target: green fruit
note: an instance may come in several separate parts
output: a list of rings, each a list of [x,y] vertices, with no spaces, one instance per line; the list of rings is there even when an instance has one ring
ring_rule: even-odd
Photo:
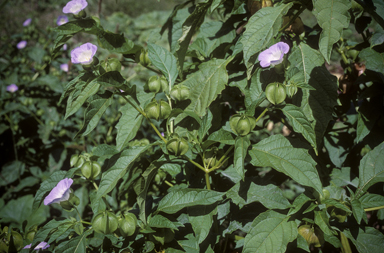
[[[285,100],[286,96],[286,92],[285,87],[281,84],[276,82],[274,83],[270,83],[266,88],[266,89],[265,93],[267,98],[272,104],[276,105],[281,103]]]
[[[355,60],[357,59],[360,52],[360,51],[354,49],[350,49],[349,51],[348,49],[347,56],[353,60],[353,61],[357,61]]]
[[[299,234],[304,237],[304,238],[307,242],[309,246],[313,245],[315,247],[321,247],[322,244],[324,244],[324,236],[322,230],[317,227],[315,228],[309,225],[303,225],[298,228],[298,230]]]
[[[106,62],[105,60],[104,66],[103,64],[105,70],[107,71],[105,72],[115,71],[119,71],[120,73],[121,69],[121,64],[119,60],[115,58],[109,58]]]
[[[100,173],[101,172],[101,168],[100,164],[99,164],[95,161],[89,162],[91,161],[86,161],[81,167],[81,169],[82,175],[88,179],[92,180],[96,178]]]
[[[237,115],[233,115],[230,119],[230,126],[233,131],[238,135],[243,136],[247,135],[249,132],[253,130],[253,129],[256,125],[256,120],[254,117],[245,115],[235,114]]]
[[[166,90],[166,87],[162,87],[162,84],[160,78],[157,76],[151,76],[148,80],[144,87],[144,90],[147,92],[153,92],[157,93]]]
[[[176,137],[171,139],[170,139],[167,143],[166,147],[168,151],[176,156],[180,156],[186,154],[189,148],[187,140],[183,138]]]
[[[322,195],[320,195],[320,202],[322,202],[327,199],[329,199],[330,195],[330,193],[327,189],[323,189],[322,191]]]
[[[132,213],[128,213],[124,215],[124,218],[119,221],[119,230],[120,232],[124,237],[131,236],[135,233],[137,225],[137,220],[136,216]]]
[[[172,99],[177,100],[175,101],[180,101],[187,100],[189,98],[190,94],[189,88],[183,85],[180,85],[180,84],[173,87],[170,93]]]
[[[150,65],[151,63],[150,59],[149,61],[148,52],[146,50],[142,49],[139,58],[140,61],[139,61],[141,65],[145,67]]]
[[[156,100],[148,104],[144,110],[146,114],[149,119],[156,119],[154,120],[164,119],[168,118],[171,112],[171,108],[169,104],[166,102],[162,100],[161,99],[158,103]]]
[[[95,231],[99,233],[108,234],[113,233],[118,227],[118,220],[114,213],[113,213],[109,211],[105,211],[97,214],[94,218],[92,222],[92,226]]]
[[[42,116],[44,113],[45,112],[44,109],[40,109],[36,111],[36,115],[38,116]]]
[[[292,85],[286,86],[286,92],[289,97],[293,97],[297,92],[298,91],[298,87],[296,85],[290,84]]]
[[[223,154],[224,153],[220,151],[216,148],[213,148],[209,150],[204,152],[204,164],[209,165],[209,167],[214,167],[219,164],[218,163]]]
[[[70,161],[70,166],[73,167],[78,167],[82,166],[84,162],[84,158],[76,154],[75,154],[71,156]]]

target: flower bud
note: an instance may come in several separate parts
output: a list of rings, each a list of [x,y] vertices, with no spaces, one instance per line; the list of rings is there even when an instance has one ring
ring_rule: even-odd
[[[78,167],[82,166],[84,162],[84,158],[76,154],[75,154],[71,156],[70,161],[70,166],[73,167]]]
[[[72,211],[74,207],[79,205],[80,203],[80,199],[75,195],[71,192],[68,200],[62,201],[60,203],[61,207],[65,210],[68,211]]]
[[[108,234],[113,233],[118,227],[118,220],[114,213],[113,213],[109,211],[105,211],[98,213],[94,218],[92,222],[92,226],[95,231],[99,233]]]
[[[92,180],[96,178],[100,173],[101,172],[101,168],[100,164],[99,164],[95,161],[89,162],[91,161],[86,161],[81,167],[81,169],[82,175],[88,179]]]
[[[171,113],[171,109],[169,104],[166,102],[162,100],[161,99],[158,103],[156,100],[154,100],[146,106],[144,110],[146,114],[149,119],[156,119],[154,120],[164,119],[168,118]]]
[[[292,83],[291,84],[286,86],[286,94],[290,97],[292,97],[297,93],[298,89],[297,85],[296,85]]]
[[[209,150],[206,150],[204,153],[204,164],[209,165],[211,168],[216,166],[219,165],[219,161],[223,155],[225,153],[221,150],[219,150],[215,147]]]
[[[190,94],[189,88],[183,85],[178,84],[180,85],[175,85],[172,89],[170,93],[171,98],[177,101],[181,101],[186,100],[189,98]]]
[[[137,220],[136,216],[132,213],[128,213],[124,215],[124,218],[120,219],[119,222],[119,230],[122,236],[127,237],[127,236],[131,236],[135,233],[137,225]]]
[[[281,103],[285,100],[286,96],[286,93],[285,88],[282,84],[275,82],[276,83],[271,83],[266,87],[266,91],[265,91],[267,99],[273,104],[276,105]]]
[[[254,117],[245,115],[235,114],[237,115],[233,115],[230,120],[230,126],[233,131],[238,135],[243,136],[247,135],[249,132],[253,130],[253,129],[256,125],[256,121]]]
[[[187,140],[183,138],[175,137],[168,141],[166,147],[168,151],[176,156],[180,156],[185,154],[188,150],[189,148]]]
[[[303,225],[298,228],[298,230],[299,234],[304,237],[304,238],[307,242],[309,246],[313,245],[315,247],[321,247],[321,246],[324,242],[324,238],[322,230],[317,227],[315,228],[309,225]]]

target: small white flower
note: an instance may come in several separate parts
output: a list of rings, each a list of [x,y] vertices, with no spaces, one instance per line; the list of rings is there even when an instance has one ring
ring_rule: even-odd
[[[63,9],[63,13],[71,13],[76,15],[77,14],[82,10],[87,7],[88,4],[86,0],[70,0]]]
[[[88,65],[88,64],[92,63],[93,59],[93,57],[95,54],[97,50],[97,46],[92,44],[93,43],[88,43],[81,45],[82,46],[76,48],[71,51],[71,59],[72,63],[76,64],[77,63]]]

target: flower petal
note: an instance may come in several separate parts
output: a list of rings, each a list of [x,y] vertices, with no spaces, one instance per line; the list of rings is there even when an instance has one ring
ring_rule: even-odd
[[[55,203],[60,203],[60,202],[68,200],[70,195],[70,186],[72,185],[73,181],[71,178],[66,178],[62,180],[55,186],[44,200],[44,205],[49,205]]]

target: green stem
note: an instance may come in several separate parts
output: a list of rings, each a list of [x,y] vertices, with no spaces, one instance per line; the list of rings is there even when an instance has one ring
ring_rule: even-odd
[[[205,172],[207,172],[206,169],[199,164],[195,162],[189,158],[185,156],[184,157],[184,158],[193,164],[200,169]]]
[[[11,127],[12,135],[13,147],[16,161],[18,161],[18,155],[16,147],[15,137],[14,137],[15,135],[13,122],[12,121],[7,114],[4,114],[6,118],[9,122]],[[20,174],[19,172],[19,176],[20,178]]]
[[[95,188],[97,192],[98,190],[99,189],[97,185],[93,180],[92,183]]]
[[[209,173],[221,167],[223,163],[221,162],[225,161],[223,160],[227,158],[227,156],[229,153],[234,147],[235,146],[231,146],[220,159],[217,164],[219,165],[215,166],[208,170],[208,174]]]
[[[306,8],[306,6],[302,6],[298,12],[292,17],[294,18],[291,18],[289,22],[281,28],[280,28],[279,32],[283,31],[291,25],[299,16]]]
[[[127,98],[125,98],[127,97],[123,95],[123,91],[122,93],[119,89],[115,88],[120,92],[116,94],[118,94],[124,98],[128,103],[140,113],[145,116],[145,115],[144,111],[139,108]]]
[[[173,133],[174,124],[174,120],[172,120],[174,119],[170,120],[170,132]],[[171,99],[167,94],[166,96],[168,100],[168,102],[170,106],[170,107],[172,111],[172,106]]]
[[[147,119],[149,123],[155,131],[160,138],[165,142],[163,143],[167,143],[167,141],[161,134],[156,127],[146,115],[145,116]]]
[[[83,224],[92,225],[92,223],[85,221],[81,221]]]
[[[80,221],[81,222],[83,222],[81,216],[81,215],[76,206],[74,206],[74,208],[78,214]]]
[[[206,172],[205,175],[206,185],[208,190],[212,190],[211,189],[210,181],[209,172]]]
[[[256,120],[257,123],[265,114],[268,110],[269,106],[268,107],[267,106],[261,114],[260,114]]]
[[[163,181],[169,186],[172,187],[175,186],[166,180]]]
[[[365,212],[377,210],[384,209],[384,206],[379,206],[377,207],[376,207],[364,209]]]

